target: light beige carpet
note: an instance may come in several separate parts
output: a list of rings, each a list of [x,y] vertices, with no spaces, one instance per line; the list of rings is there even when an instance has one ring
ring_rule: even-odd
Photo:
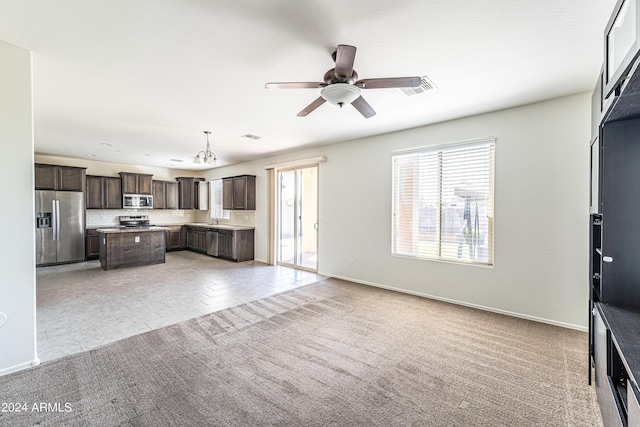
[[[1,426],[118,425],[161,426],[262,426],[266,425],[289,426],[602,426],[593,388],[587,385],[587,334],[585,333],[336,280],[326,280],[305,287],[130,338],[91,351],[48,362],[37,367],[0,378],[0,403],[24,403],[25,412],[0,411]]]

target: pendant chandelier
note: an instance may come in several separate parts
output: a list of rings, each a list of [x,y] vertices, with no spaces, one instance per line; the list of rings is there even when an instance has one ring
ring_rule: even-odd
[[[209,136],[211,133],[211,131],[203,131],[206,135],[206,151],[200,151],[194,158],[193,163],[200,164],[204,164],[215,165],[217,158],[215,154],[211,151],[210,147]]]

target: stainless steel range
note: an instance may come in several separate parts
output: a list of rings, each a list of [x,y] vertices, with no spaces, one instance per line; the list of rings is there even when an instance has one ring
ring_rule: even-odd
[[[150,221],[148,215],[135,215],[131,216],[119,216],[119,222],[120,228],[146,228],[150,227]]]

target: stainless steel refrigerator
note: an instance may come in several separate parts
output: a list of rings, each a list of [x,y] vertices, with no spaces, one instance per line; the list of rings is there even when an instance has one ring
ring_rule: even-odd
[[[36,240],[36,265],[44,265],[80,261],[84,261],[84,200],[82,192],[35,190]]]

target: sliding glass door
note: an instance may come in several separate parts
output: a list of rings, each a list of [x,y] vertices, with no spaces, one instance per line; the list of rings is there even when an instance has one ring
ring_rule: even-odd
[[[318,196],[318,166],[306,167],[282,170],[278,171],[278,209],[279,213],[278,254],[278,263],[311,271],[317,271],[317,260]]]

